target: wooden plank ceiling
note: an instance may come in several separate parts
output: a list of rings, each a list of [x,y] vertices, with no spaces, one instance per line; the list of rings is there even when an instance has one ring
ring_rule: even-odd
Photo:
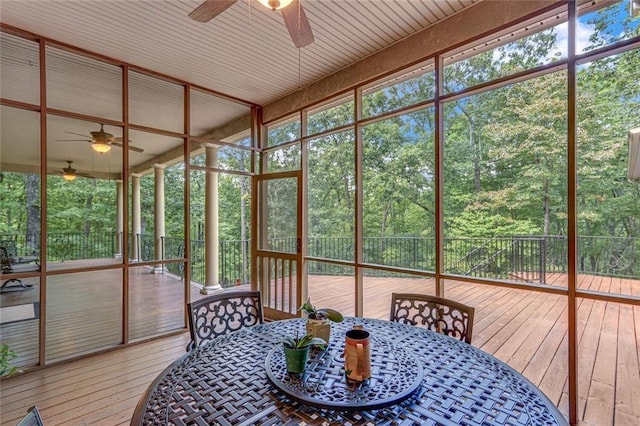
[[[35,1],[3,1],[1,19],[3,23],[187,81],[254,103],[264,105],[338,70],[469,7],[481,0],[301,0],[315,37],[315,43],[297,50],[291,41],[280,12],[270,11],[255,0],[240,0],[208,23],[196,22],[187,16],[203,0],[135,1],[86,1],[60,0],[55,2]]]

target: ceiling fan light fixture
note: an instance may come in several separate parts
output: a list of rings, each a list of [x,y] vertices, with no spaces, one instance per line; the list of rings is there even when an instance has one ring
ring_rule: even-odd
[[[62,176],[65,180],[70,181],[71,181],[75,180],[77,176],[76,175],[75,173],[67,172],[65,172]]]
[[[92,147],[96,152],[101,153],[106,153],[110,151],[111,147],[112,146],[107,143],[98,141],[96,141],[92,143]]]
[[[291,4],[293,0],[257,0],[261,3],[266,7],[267,7],[273,10],[276,10],[284,8]]]

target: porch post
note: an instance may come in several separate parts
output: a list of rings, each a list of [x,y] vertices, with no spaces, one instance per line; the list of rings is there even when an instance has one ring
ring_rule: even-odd
[[[139,240],[141,232],[141,197],[140,174],[132,174],[132,241],[133,247],[130,251],[132,254],[132,259],[139,262],[141,259],[141,254],[139,248],[140,242]]]
[[[206,171],[205,198],[205,271],[205,285],[201,290],[201,294],[208,294],[222,289],[218,279],[219,273],[219,243],[218,220],[218,172]],[[217,146],[210,144],[205,145],[206,153],[206,166],[213,168],[217,167]]]
[[[164,170],[166,166],[161,164],[155,164],[154,167],[155,186],[154,207],[154,229],[155,251],[155,260],[163,260],[164,256],[164,246],[163,248],[165,232],[165,217],[164,180]],[[164,273],[164,265],[161,264],[154,267],[152,273]]]
[[[116,226],[117,230],[116,235],[116,243],[115,250],[116,248],[115,259],[122,259],[123,247],[122,243],[123,233],[123,216],[124,212],[123,195],[123,184],[122,180],[116,180],[116,193],[117,211]]]

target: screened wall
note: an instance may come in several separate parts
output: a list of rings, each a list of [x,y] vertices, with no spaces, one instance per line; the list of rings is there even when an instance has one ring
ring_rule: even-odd
[[[186,330],[186,302],[202,296],[203,288],[248,285],[250,269],[248,251],[250,178],[253,173],[252,105],[184,82],[42,39],[15,31],[0,33],[1,98],[0,193],[0,246],[3,251],[0,335],[17,357],[11,363],[21,369],[58,362],[142,340]]]
[[[640,124],[640,19],[629,16],[628,2],[581,2],[574,12],[573,3],[532,16],[512,26],[450,50],[442,50],[417,65],[391,73],[381,79],[351,87],[338,96],[274,119],[265,126],[261,172],[301,170],[304,177],[304,292],[316,304],[332,306],[367,317],[388,318],[392,292],[437,294],[476,307],[476,331],[473,344],[505,361],[541,388],[569,419],[611,425],[614,419],[640,419],[640,412],[628,401],[636,398],[627,390],[640,384],[638,344],[631,315],[638,310],[640,290],[640,186],[626,179],[629,131]]]

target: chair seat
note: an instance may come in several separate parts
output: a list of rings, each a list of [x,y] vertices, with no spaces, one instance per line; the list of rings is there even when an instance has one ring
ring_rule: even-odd
[[[10,264],[9,267],[4,270],[3,273],[19,273],[32,272],[36,272],[40,270],[40,265],[36,264],[22,263],[24,264]]]
[[[40,414],[36,406],[32,406],[28,411],[26,415],[20,421],[16,426],[44,426],[44,424]]]
[[[40,257],[36,256],[13,256],[9,258],[9,262],[13,265],[32,263],[33,262],[38,263]]]

